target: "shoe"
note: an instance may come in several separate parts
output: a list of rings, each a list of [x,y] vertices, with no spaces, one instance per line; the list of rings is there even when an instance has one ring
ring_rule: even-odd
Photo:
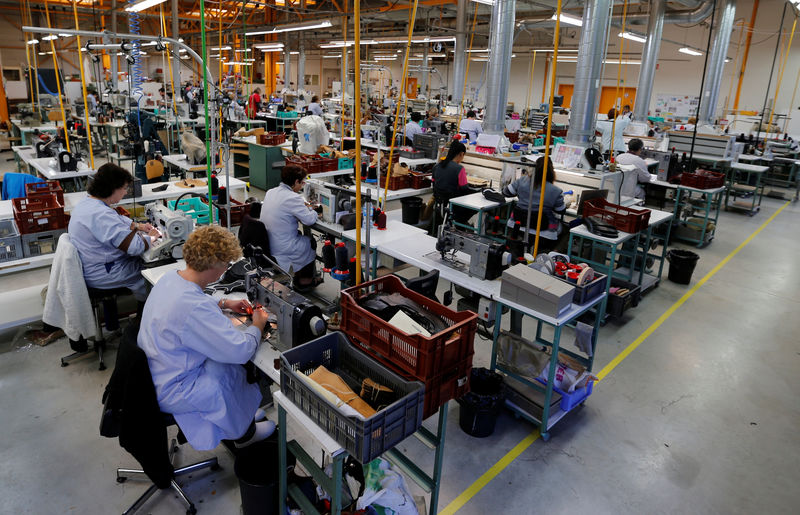
[[[45,346],[62,337],[66,334],[60,329],[52,332],[46,332],[42,330],[36,330],[28,332],[26,336],[31,342],[39,346]]]

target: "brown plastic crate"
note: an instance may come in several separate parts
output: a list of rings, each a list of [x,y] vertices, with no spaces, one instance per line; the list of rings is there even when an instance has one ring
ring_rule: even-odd
[[[636,233],[647,227],[651,212],[647,209],[635,209],[613,204],[601,198],[585,201],[583,209],[583,217],[587,218],[590,216],[600,216],[605,222],[621,231],[629,233]]]
[[[681,185],[699,189],[711,189],[723,186],[725,181],[725,175],[724,173],[707,170],[702,170],[698,169],[695,173],[690,173],[686,172],[682,174],[680,181]]]
[[[410,187],[416,189],[421,189],[430,187],[432,183],[430,174],[423,174],[412,172],[408,175],[410,176],[409,183]]]
[[[259,144],[267,146],[276,146],[285,143],[286,139],[285,133],[279,132],[270,132],[259,135]]]
[[[322,162],[321,167],[323,172],[334,171],[338,170],[338,158],[329,158],[321,157],[318,159]]]
[[[68,219],[61,204],[58,202],[56,194],[50,193],[31,198],[17,198],[12,200],[13,204],[14,219],[21,234],[26,234],[67,228]]]
[[[473,345],[477,324],[477,315],[469,311],[454,311],[433,300],[406,288],[400,279],[392,274],[341,291],[342,322],[340,327],[356,344],[400,370],[422,381],[426,381],[456,365],[473,354]],[[372,292],[398,293],[420,305],[423,309],[442,318],[447,325],[447,329],[429,337],[418,334],[410,335],[403,332],[359,306],[358,300]]]
[[[230,226],[232,227],[241,225],[244,215],[250,210],[250,204],[246,204],[231,198],[230,200],[231,204],[230,208],[231,216],[231,222]],[[219,212],[219,220],[221,226],[227,226],[227,213],[224,208],[220,207]]]
[[[64,192],[58,180],[52,180],[36,183],[29,183],[25,185],[26,197],[34,197],[51,193],[56,194],[59,204],[64,205]]]
[[[127,209],[122,206],[116,206],[114,209],[117,213],[123,216],[125,216],[129,218],[132,218],[131,214]]]
[[[408,188],[410,183],[409,175],[405,175],[399,176],[393,174],[389,180],[388,190],[398,190]],[[380,187],[382,188],[386,187],[386,175],[380,175]]]

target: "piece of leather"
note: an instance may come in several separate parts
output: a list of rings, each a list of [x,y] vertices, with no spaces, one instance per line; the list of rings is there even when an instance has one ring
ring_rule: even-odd
[[[353,408],[367,419],[376,414],[376,411],[353,391],[340,376],[328,370],[322,364],[311,374],[308,377],[335,395],[340,399]]]

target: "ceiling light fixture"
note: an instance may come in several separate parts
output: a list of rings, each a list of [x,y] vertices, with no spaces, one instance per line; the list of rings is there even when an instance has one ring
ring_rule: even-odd
[[[690,55],[695,56],[700,56],[704,54],[701,52],[688,47],[683,47],[679,49],[679,52]]]
[[[166,0],[140,0],[136,2],[125,7],[124,11],[131,12],[138,12],[155,6],[166,2]]]
[[[223,65],[226,66],[237,66],[235,65],[244,66],[252,66],[252,63],[237,61],[232,61],[228,62],[224,62]]]
[[[337,55],[323,55],[322,58],[341,58],[341,54]]]
[[[563,13],[560,16],[560,22],[571,25],[581,27],[582,25],[582,20],[583,19]],[[557,19],[556,14],[552,15],[551,20],[555,21]]]
[[[309,30],[323,28],[327,28],[332,26],[332,23],[328,20],[321,20],[319,21],[314,21],[290,24],[282,25],[277,26],[270,30],[246,32],[245,36],[252,36],[276,33],[285,32]]]
[[[212,47],[208,49],[211,51],[228,51],[232,49],[232,47],[230,46],[224,46],[220,47]]]
[[[30,45],[38,44],[39,42],[39,40],[37,39],[32,39],[27,41],[27,44]]]
[[[618,33],[618,37],[634,41],[641,43],[645,43],[647,41],[646,37],[632,32],[627,31],[625,32]]]
[[[57,40],[59,36],[55,35],[49,35],[43,37],[42,40],[45,41]]]
[[[251,52],[251,49],[236,49],[235,52],[243,52],[248,53],[246,52]]]
[[[495,5],[494,4],[494,0],[472,0],[473,2],[491,6]]]

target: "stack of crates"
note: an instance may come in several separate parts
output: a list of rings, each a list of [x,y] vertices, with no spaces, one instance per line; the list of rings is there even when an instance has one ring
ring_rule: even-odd
[[[13,199],[13,205],[14,221],[19,231],[23,256],[29,258],[55,252],[59,236],[66,232],[69,218],[64,212],[63,201],[63,191],[57,181],[49,181],[45,183],[27,184],[26,191],[29,197]]]
[[[5,262],[20,259],[23,257],[21,240],[19,232],[13,219],[7,219],[5,220],[0,220],[0,262]]]
[[[413,144],[414,150],[423,152],[425,158],[430,159],[437,160],[438,156],[439,140],[439,136],[432,134],[416,134],[414,137]]]

